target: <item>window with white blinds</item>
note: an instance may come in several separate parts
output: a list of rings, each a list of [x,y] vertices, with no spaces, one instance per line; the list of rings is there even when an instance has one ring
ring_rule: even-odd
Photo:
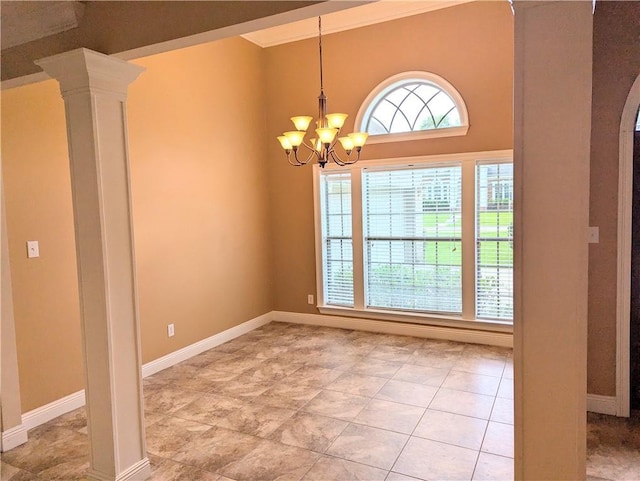
[[[513,319],[513,163],[499,163],[497,164],[478,164],[476,170],[476,317],[480,319]]]
[[[427,167],[390,170],[364,170],[362,180],[363,191],[366,307],[450,313],[460,313],[462,308],[461,253],[461,166],[447,167]]]
[[[495,151],[418,158],[368,161],[345,167],[316,168],[316,199],[319,290],[318,305],[320,312],[399,320],[411,316],[411,322],[442,322],[446,319],[487,323],[512,323],[513,312],[513,168],[510,151]]]
[[[352,211],[351,190],[351,176],[349,172],[322,174],[321,181],[322,221],[323,267],[324,294],[326,303],[331,305],[354,306],[353,275]]]

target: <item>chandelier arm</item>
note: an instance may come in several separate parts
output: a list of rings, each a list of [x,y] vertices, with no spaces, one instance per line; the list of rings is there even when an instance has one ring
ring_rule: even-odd
[[[306,148],[311,151],[315,151],[315,149],[311,143],[307,143],[307,141],[303,139],[302,145]]]
[[[292,161],[291,151],[290,150],[287,154],[287,160],[290,165],[295,166],[300,166],[305,165],[297,161],[297,155],[294,155],[294,160]]]
[[[349,162],[346,162],[342,159],[339,156],[335,151],[336,150],[331,150],[329,153],[330,158],[338,165],[341,166],[345,166]]]
[[[298,156],[298,151],[301,149],[296,149],[294,152],[294,156],[297,163],[297,165],[305,165],[308,163],[314,158],[315,153],[317,157],[317,153],[314,149],[310,149],[305,145],[306,148],[310,150],[310,152],[306,159],[301,160]]]
[[[351,152],[349,155],[349,162],[347,163],[352,164],[357,162],[361,159],[360,158],[361,149],[359,148],[356,149],[356,157],[353,159],[351,159]]]
[[[310,147],[306,147],[309,149],[310,153],[306,161],[304,162],[307,162],[311,161],[314,157],[315,155],[316,160],[319,160],[321,156],[320,152],[319,152],[314,148]]]
[[[342,166],[350,165],[355,163],[359,161],[360,157],[360,150],[356,150],[356,157],[352,159],[352,152],[347,154],[347,159],[342,159],[335,151],[331,151],[330,154],[331,158],[337,165]]]
[[[353,159],[351,159],[351,152],[349,155],[349,160],[348,164],[352,164],[357,162],[360,160],[361,148],[357,148],[356,151],[356,157]]]
[[[340,129],[338,129],[336,134],[329,148],[332,151],[336,150],[335,149],[335,147],[338,143],[338,138],[340,134]]]
[[[306,163],[310,162],[315,156],[315,159],[319,159],[320,157],[320,156],[319,152],[312,148],[309,148],[310,152],[305,162]]]

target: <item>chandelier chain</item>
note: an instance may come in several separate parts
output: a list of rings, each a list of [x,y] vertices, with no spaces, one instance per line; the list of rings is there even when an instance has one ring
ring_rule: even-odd
[[[320,73],[320,89],[322,93],[323,91],[323,66],[322,45],[322,34],[321,21],[321,17],[318,17],[318,21],[319,41],[319,51]]]

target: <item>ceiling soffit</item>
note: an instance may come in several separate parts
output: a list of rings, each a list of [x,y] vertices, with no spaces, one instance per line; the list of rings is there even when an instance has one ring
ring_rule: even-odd
[[[42,29],[35,39],[5,48],[2,44],[1,65],[2,88],[7,88],[48,78],[33,61],[82,47],[128,60],[245,33],[324,14],[328,12],[360,5],[367,1],[335,1],[261,0],[221,1],[92,1],[82,2],[84,11],[76,27],[65,26],[66,30],[40,37]],[[37,15],[33,4],[47,4],[52,7],[59,2],[1,1],[2,23],[1,42],[5,40],[5,25],[14,24],[9,30],[20,30],[21,18]]]

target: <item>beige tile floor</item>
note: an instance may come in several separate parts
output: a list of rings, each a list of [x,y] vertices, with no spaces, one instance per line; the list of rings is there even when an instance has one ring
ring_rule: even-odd
[[[150,377],[144,380],[147,447],[155,481],[365,480],[395,481],[426,480],[513,480],[513,391],[511,351],[507,349],[372,333],[277,323],[270,324]],[[80,408],[31,431],[29,443],[2,454],[2,481],[55,479],[68,480],[82,479],[88,465],[88,448],[84,410]],[[599,431],[589,428],[593,444],[612,437],[613,426]],[[612,452],[592,450],[591,462],[607,465]],[[609,472],[603,469],[590,473],[603,479],[608,479]],[[633,451],[623,461],[634,465]],[[626,467],[619,465],[617,473],[624,475]]]
[[[590,476],[589,481],[616,481],[620,480],[629,481],[640,481],[640,413],[634,412],[631,418],[620,418],[590,413],[588,414],[587,435],[587,471]]]

